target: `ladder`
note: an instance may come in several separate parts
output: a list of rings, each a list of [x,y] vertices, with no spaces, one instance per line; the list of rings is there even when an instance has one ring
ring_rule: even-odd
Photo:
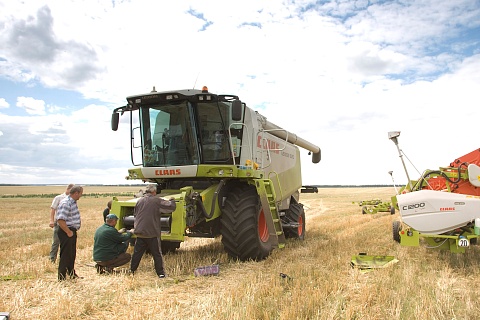
[[[272,181],[269,179],[260,179],[256,181],[256,185],[257,191],[260,197],[262,207],[264,210],[264,214],[269,232],[271,245],[276,247],[281,248],[285,247],[285,243],[286,241],[282,226],[282,224],[276,201],[275,191],[274,190]]]

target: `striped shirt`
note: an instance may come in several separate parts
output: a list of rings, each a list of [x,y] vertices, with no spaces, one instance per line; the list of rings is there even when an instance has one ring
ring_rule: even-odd
[[[69,196],[61,201],[57,209],[57,220],[65,220],[67,227],[72,228],[79,230],[81,225],[81,221],[80,214],[77,204],[75,200]]]
[[[50,208],[55,210],[54,222],[56,223],[57,217],[56,211],[61,201],[67,197],[67,195],[66,193],[62,193],[62,194],[56,196],[53,200]]]

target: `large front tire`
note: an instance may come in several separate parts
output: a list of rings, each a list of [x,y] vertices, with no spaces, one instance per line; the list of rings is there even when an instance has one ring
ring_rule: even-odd
[[[222,243],[226,251],[230,257],[243,261],[250,260],[261,260],[267,257],[273,249],[272,245],[269,242],[269,234],[264,211],[261,207],[260,200],[255,187],[247,184],[239,184],[232,187],[227,196],[224,207],[222,211],[222,217],[221,221],[222,225],[221,231],[222,237]]]

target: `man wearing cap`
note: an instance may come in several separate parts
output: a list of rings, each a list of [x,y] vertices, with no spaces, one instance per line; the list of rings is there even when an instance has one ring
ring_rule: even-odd
[[[129,262],[131,258],[130,254],[126,252],[129,244],[129,240],[133,234],[133,230],[126,231],[123,229],[117,230],[115,227],[119,218],[114,214],[108,214],[106,217],[105,223],[97,229],[94,236],[93,259],[97,264],[96,265],[97,273],[102,274],[106,272],[109,273],[113,273],[115,268],[123,265]]]
[[[165,274],[162,254],[160,249],[161,243],[161,214],[174,212],[176,208],[176,203],[174,198],[166,200],[156,196],[157,192],[157,188],[155,184],[148,184],[145,195],[137,201],[134,211],[135,220],[134,224],[136,240],[130,268],[133,275],[139,266],[142,257],[147,248],[153,257],[154,261],[155,270],[159,278],[166,278]]]

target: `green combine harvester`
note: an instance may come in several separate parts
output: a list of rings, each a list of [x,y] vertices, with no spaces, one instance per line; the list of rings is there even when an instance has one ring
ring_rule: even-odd
[[[149,93],[127,97],[127,105],[114,109],[112,117],[112,130],[117,131],[121,115],[130,114],[131,158],[134,167],[128,170],[127,179],[156,184],[159,197],[176,198],[177,208],[172,214],[162,214],[161,248],[164,253],[176,251],[187,237],[221,237],[224,248],[230,257],[244,261],[264,259],[276,248],[284,248],[287,238],[305,239],[305,212],[298,195],[302,185],[299,147],[308,150],[314,164],[321,160],[321,152],[319,147],[271,123],[262,115],[248,107],[234,95],[219,95],[211,93],[205,87],[201,90],[192,89],[162,92],[153,91]],[[126,201],[113,201],[111,211],[119,216],[118,228],[132,228],[135,220],[134,209],[137,198]]]

